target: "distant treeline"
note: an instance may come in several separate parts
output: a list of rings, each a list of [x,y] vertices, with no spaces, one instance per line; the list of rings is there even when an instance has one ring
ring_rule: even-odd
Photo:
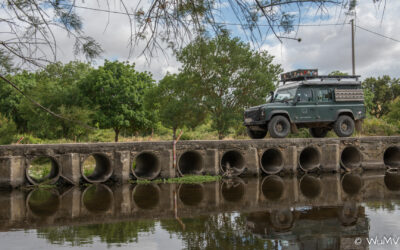
[[[177,131],[183,129],[190,138],[185,139],[204,139],[208,136],[218,138],[243,136],[245,132],[242,122],[244,108],[264,103],[266,94],[275,89],[275,84],[282,70],[281,66],[272,63],[273,57],[266,52],[253,50],[237,38],[232,38],[226,33],[214,38],[199,38],[180,51],[176,52],[177,59],[183,64],[178,74],[168,74],[157,83],[149,72],[138,72],[133,63],[105,60],[104,65],[95,68],[87,63],[75,61],[66,64],[55,63],[34,72],[18,71],[10,67],[6,77],[20,89],[25,95],[20,94],[7,82],[0,80],[0,144],[14,143],[23,136],[22,144],[56,140],[81,141],[99,141],[110,140],[109,133],[113,129],[114,140],[118,141],[119,135],[129,136],[160,136],[177,137]],[[364,133],[369,135],[374,134],[389,135],[398,133],[400,129],[400,80],[385,76],[377,78],[366,78],[363,83],[368,116],[364,125]],[[53,115],[31,101],[35,101],[58,115]],[[298,136],[309,136],[303,130]]]

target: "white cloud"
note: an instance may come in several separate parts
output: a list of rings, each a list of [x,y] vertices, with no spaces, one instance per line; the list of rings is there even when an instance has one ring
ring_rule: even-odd
[[[301,43],[291,40],[284,40],[283,44],[277,43],[276,38],[270,37],[269,39],[270,43],[265,45],[261,48],[269,51],[275,58],[275,63],[281,63],[285,71],[293,70],[299,68],[319,68],[320,73],[325,74],[338,70],[351,73],[352,69],[351,58],[351,27],[348,23],[343,25],[335,26],[300,27],[297,37],[302,39]],[[364,77],[375,76],[379,76],[387,74],[393,77],[400,77],[400,43],[378,36],[357,28],[355,38],[356,68],[356,74],[360,74]],[[397,24],[398,18],[398,11],[400,8],[400,2],[392,2],[388,3],[382,21],[382,9],[377,11],[371,1],[362,1],[357,8],[357,15],[356,24],[369,30],[400,40],[400,28]],[[340,20],[334,17],[317,23],[344,23],[344,16],[343,14]]]

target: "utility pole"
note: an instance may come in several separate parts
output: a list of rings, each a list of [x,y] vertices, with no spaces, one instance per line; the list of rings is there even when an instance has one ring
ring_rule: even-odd
[[[354,29],[354,19],[352,19],[350,20],[351,28],[351,36],[352,52],[352,74],[355,75],[355,54],[354,37],[355,34]]]

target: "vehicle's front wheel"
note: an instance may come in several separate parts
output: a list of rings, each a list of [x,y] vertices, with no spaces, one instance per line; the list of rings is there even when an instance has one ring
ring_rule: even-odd
[[[354,120],[350,117],[347,115],[342,115],[341,114],[334,124],[334,130],[338,137],[348,137],[352,135],[354,131],[355,125]]]
[[[255,139],[261,139],[265,137],[268,131],[259,131],[251,130],[248,126],[247,129],[247,134],[248,134],[250,138]]]
[[[309,131],[310,135],[315,138],[324,138],[327,134],[329,131],[329,129],[325,128],[310,128]]]
[[[287,136],[289,134],[290,130],[290,123],[286,117],[279,115],[278,116],[274,116],[270,121],[268,125],[268,130],[270,133],[271,137],[276,138],[283,138]]]

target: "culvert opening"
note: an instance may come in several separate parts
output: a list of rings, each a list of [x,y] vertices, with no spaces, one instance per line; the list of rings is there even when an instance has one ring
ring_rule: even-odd
[[[283,166],[283,157],[281,151],[273,148],[274,149],[269,149],[265,151],[262,155],[261,160],[261,167],[263,171],[267,174],[274,174],[278,173],[282,170]]]
[[[113,194],[111,190],[107,186],[103,185],[91,185],[85,189],[82,195],[82,201],[84,206],[89,212],[93,213],[98,214],[106,212],[110,210],[113,204]]]
[[[313,147],[307,147],[301,151],[299,159],[299,165],[302,170],[306,172],[312,171],[313,170],[319,168],[321,160],[320,152],[315,148]]]
[[[361,166],[362,158],[360,150],[358,148],[350,146],[351,147],[347,147],[342,151],[340,160],[341,166],[347,170],[353,170],[358,168]]]
[[[133,191],[133,200],[137,207],[144,210],[148,210],[153,209],[158,206],[158,205],[160,201],[160,190],[158,186],[153,184],[140,184],[136,186],[135,187]]]
[[[30,211],[35,215],[39,217],[48,217],[54,215],[58,210],[60,206],[60,199],[59,195],[56,190],[42,189],[36,189],[29,193],[28,197],[27,198],[27,204]]]
[[[321,194],[322,188],[321,182],[319,178],[312,176],[308,175],[305,175],[301,178],[300,183],[300,189],[302,194],[306,197],[310,199],[312,199],[316,198]]]
[[[198,152],[194,151],[187,151],[180,156],[178,163],[178,170],[181,175],[197,175],[202,174],[203,168],[204,168],[204,164],[202,155]]]
[[[203,201],[204,197],[204,187],[200,184],[181,184],[178,191],[178,195],[180,200],[184,205],[191,206],[196,206],[200,204]]]
[[[284,191],[284,183],[281,177],[273,175],[271,175],[266,177],[262,180],[261,187],[262,193],[266,199],[273,201],[279,200],[283,195]]]
[[[153,153],[147,152],[143,152],[136,156],[133,163],[132,164],[132,172],[135,177],[139,179],[148,179],[150,180],[155,178],[160,174],[161,168],[160,162],[157,156]]]
[[[359,193],[361,191],[363,184],[362,178],[358,175],[349,173],[350,174],[345,174],[342,178],[341,182],[342,188],[344,192],[350,195],[355,195]]]
[[[35,185],[43,183],[52,184],[56,183],[59,178],[60,174],[60,168],[56,160],[50,157],[44,156],[40,156],[34,158],[30,163],[26,170],[26,177],[30,183]]]
[[[285,208],[281,210],[273,210],[270,214],[270,222],[275,231],[280,232],[284,232],[290,230],[293,226],[294,221],[294,217],[292,211],[289,209]]]
[[[398,147],[390,147],[386,149],[384,153],[384,161],[385,165],[391,167],[395,168],[399,168],[400,166],[400,148]]]
[[[108,157],[106,155],[100,154],[93,154],[88,157],[85,160],[82,164],[81,171],[83,178],[87,181],[91,183],[98,183],[107,181],[111,176],[113,172],[112,166],[110,161]]]
[[[356,224],[358,219],[358,210],[359,210],[356,204],[352,202],[348,203],[347,201],[342,207],[338,209],[338,218],[342,225],[345,226],[352,226]]]
[[[243,156],[239,151],[231,150],[233,151],[228,151],[224,153],[221,159],[221,163],[220,163],[222,171],[225,173],[229,173],[231,175],[239,175],[244,171],[245,165],[245,161]]]
[[[386,172],[384,178],[384,182],[388,190],[393,191],[399,191],[400,189],[400,173],[394,172]]]
[[[245,194],[245,185],[243,180],[239,178],[235,178],[233,179],[229,179],[225,181],[224,180],[222,184],[221,191],[222,195],[225,201],[232,202],[238,202],[242,200]]]

